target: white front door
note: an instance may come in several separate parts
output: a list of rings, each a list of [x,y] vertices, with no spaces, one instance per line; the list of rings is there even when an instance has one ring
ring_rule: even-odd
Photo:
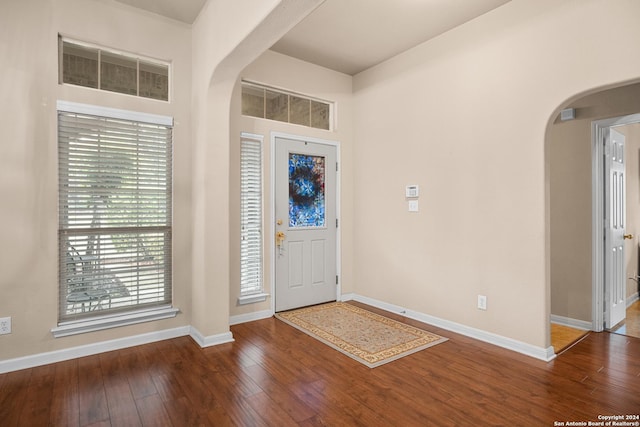
[[[275,137],[275,144],[275,273],[275,312],[337,300],[336,253],[337,221],[336,209],[337,171],[337,149],[334,145]]]
[[[625,171],[624,156],[625,136],[610,127],[609,132],[605,132],[605,224],[606,228],[605,235],[605,294],[604,298],[605,312],[605,328],[611,328],[626,318],[626,274],[624,245],[626,217],[625,212]]]

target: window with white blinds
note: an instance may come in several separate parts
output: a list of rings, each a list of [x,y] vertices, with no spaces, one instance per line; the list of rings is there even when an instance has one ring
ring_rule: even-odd
[[[113,110],[113,115],[86,113],[82,108],[65,111],[59,105],[58,117],[59,187],[59,322],[67,322],[111,314],[170,305],[172,300],[172,229],[172,118]]]
[[[240,295],[244,296],[263,293],[263,263],[262,248],[263,244],[262,223],[262,141],[261,137],[248,137],[244,134],[241,140],[241,276]]]

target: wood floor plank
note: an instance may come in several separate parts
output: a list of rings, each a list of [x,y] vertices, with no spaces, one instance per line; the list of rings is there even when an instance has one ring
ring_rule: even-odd
[[[127,426],[136,427],[142,425],[135,401],[132,396],[130,388],[126,382],[116,381],[118,382],[105,382],[105,391],[110,414],[110,419],[112,427],[119,426]]]
[[[105,390],[99,356],[89,356],[78,359],[78,369],[79,373],[78,380],[78,389],[80,413],[80,425],[84,426],[93,425],[109,421],[110,417]]]
[[[195,411],[187,397],[180,397],[180,398],[167,401],[163,401],[165,409],[171,421],[174,426],[201,426],[214,425],[208,418],[207,411],[203,413],[199,411]],[[218,413],[219,419],[224,419],[224,415]],[[216,409],[219,407],[213,407]]]
[[[52,402],[52,394],[54,387],[55,369],[55,365],[46,365],[34,368],[26,391],[27,396],[25,400],[20,418],[22,424],[41,425],[48,425],[50,418],[50,410]]]
[[[77,427],[80,423],[79,417],[80,411],[78,393],[78,359],[55,363],[55,375],[50,414],[50,424],[54,426],[62,426]]]
[[[271,425],[283,427],[296,427],[298,424],[288,413],[285,408],[282,407],[273,400],[270,395],[269,395],[264,392],[260,392],[251,396],[246,399],[248,403],[267,425]]]
[[[126,366],[125,358],[120,357],[119,352],[111,352],[100,355],[101,367],[106,397],[112,426],[127,426],[136,427],[142,425],[131,389],[129,382],[129,370]]]
[[[172,427],[173,424],[165,407],[158,394],[153,394],[140,398],[136,400],[136,405],[141,416],[142,424],[143,426],[156,427]]]
[[[214,373],[202,378],[202,381],[205,387],[213,397],[216,403],[223,408],[226,413],[233,422],[238,425],[269,425],[263,421],[261,416],[249,404],[247,398],[255,394],[254,390],[259,390],[259,387],[247,387],[246,383],[239,380],[233,373],[227,372],[221,372],[219,373]]]
[[[165,373],[167,374],[155,375],[153,377],[154,384],[161,398],[164,402],[168,402],[185,398],[186,394],[180,382],[176,377],[175,374],[169,373]]]
[[[180,386],[181,391],[190,403],[193,411],[203,414],[213,407],[217,405],[214,396],[207,388],[202,381],[202,377],[195,375],[193,371],[185,364],[176,364],[172,369],[171,380]]]
[[[306,420],[314,416],[315,412],[297,398],[293,396],[287,386],[278,382],[270,375],[258,364],[245,367],[247,374],[251,376],[259,387],[272,399],[274,403],[285,409],[291,418],[298,422]]]
[[[32,373],[32,369],[19,371],[3,374],[4,379],[2,383],[2,388],[0,388],[0,419],[6,427],[20,426],[20,417],[22,408],[26,400],[28,386]]]
[[[123,370],[128,380],[132,395],[134,399],[138,399],[153,395],[157,395],[157,390],[155,387],[153,380],[147,367],[149,365],[145,353],[139,352],[137,347],[124,350],[119,352],[119,357],[123,362]]]
[[[389,313],[389,317],[447,337],[449,341],[376,368],[370,369],[288,325],[273,318],[231,326],[235,342],[202,349],[188,336],[0,375],[0,426],[44,425],[59,426],[134,426],[148,425],[187,426],[423,426],[502,425],[546,426],[558,421],[596,421],[599,414],[636,415],[640,410],[640,339],[608,333],[592,333],[548,363]]]
[[[588,331],[570,327],[563,325],[552,323],[551,326],[551,345],[554,349],[554,353],[558,354],[576,342],[590,332]]]

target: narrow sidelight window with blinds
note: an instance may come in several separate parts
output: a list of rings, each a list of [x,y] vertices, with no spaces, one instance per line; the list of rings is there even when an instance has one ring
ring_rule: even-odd
[[[261,138],[249,138],[244,136],[241,140],[241,292],[241,296],[263,293],[263,279],[262,248],[263,244],[262,225],[262,143]]]
[[[171,305],[172,300],[172,229],[172,122],[170,118],[120,111],[112,116],[74,111],[64,111],[58,108],[59,174],[59,322],[75,321],[92,317]]]

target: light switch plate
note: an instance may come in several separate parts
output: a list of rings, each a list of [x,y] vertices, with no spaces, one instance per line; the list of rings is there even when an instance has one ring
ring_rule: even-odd
[[[419,186],[417,185],[407,185],[405,191],[405,197],[408,198],[415,198],[419,197]]]
[[[418,200],[409,200],[408,203],[408,208],[409,212],[418,212],[419,210],[419,205]]]
[[[487,297],[484,295],[478,295],[478,309],[483,310],[487,310]]]

